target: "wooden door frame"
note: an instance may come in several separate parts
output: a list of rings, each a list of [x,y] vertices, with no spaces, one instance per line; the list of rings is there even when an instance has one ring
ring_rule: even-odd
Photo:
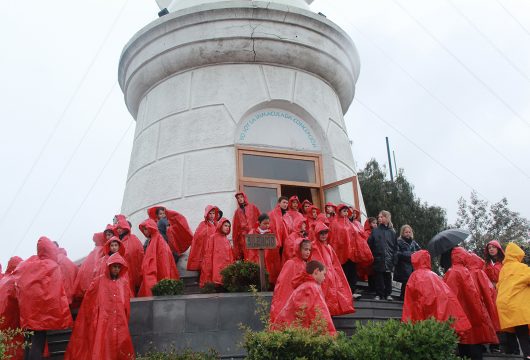
[[[358,189],[358,179],[356,175],[354,175],[354,176],[337,181],[324,185],[320,188],[321,194],[320,194],[322,199],[325,199],[324,191],[327,189],[345,184],[346,183],[351,182],[353,187],[354,201],[354,207],[360,211],[360,203]]]

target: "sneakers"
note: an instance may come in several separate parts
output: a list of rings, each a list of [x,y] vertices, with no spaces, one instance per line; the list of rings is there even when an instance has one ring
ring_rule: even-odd
[[[374,300],[379,301],[382,299],[378,296],[376,296],[375,295]]]
[[[386,297],[386,300],[391,301],[395,300],[391,297],[393,296],[391,296],[390,295]]]
[[[353,299],[356,300],[362,297],[362,294],[358,293],[353,293]]]

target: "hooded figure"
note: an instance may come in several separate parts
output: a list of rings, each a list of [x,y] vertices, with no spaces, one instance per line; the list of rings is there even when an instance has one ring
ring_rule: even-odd
[[[299,237],[296,245],[297,251],[295,256],[285,262],[279,275],[274,290],[270,310],[270,320],[273,322],[286,303],[295,288],[293,286],[293,279],[306,272],[306,264],[310,256],[311,243],[307,240],[307,242],[303,243],[304,239]],[[302,244],[307,244],[304,249],[301,248]]]
[[[294,291],[288,299],[285,305],[281,310],[272,323],[274,329],[295,324],[305,328],[311,328],[318,317],[325,322],[329,335],[335,335],[336,331],[328,307],[324,298],[321,286],[313,276],[305,271],[292,280]],[[303,311],[303,316],[298,315]]]
[[[282,209],[279,202],[276,207],[269,212],[270,224],[270,230],[276,237],[276,241],[277,245],[276,249],[269,249],[266,254],[267,269],[269,273],[269,281],[271,284],[275,284],[282,267],[281,252],[288,235],[288,228],[286,223],[287,215],[287,211]]]
[[[245,257],[246,245],[245,235],[249,233],[255,225],[260,214],[260,211],[257,206],[249,202],[247,196],[243,191],[235,194],[236,199],[238,202],[238,208],[235,210],[232,223],[232,236],[235,259],[242,259]],[[240,203],[240,199],[242,199]]]
[[[163,235],[162,228],[166,227],[165,238],[172,251],[178,254],[182,254],[190,247],[193,238],[193,234],[190,228],[186,217],[176,211],[168,209],[164,207],[156,206],[157,207],[152,207],[147,210],[150,219],[154,220],[157,224],[162,237]],[[157,214],[159,208],[164,208],[167,221],[167,223],[161,222],[159,220]]]
[[[4,275],[0,282],[0,318],[4,320],[0,324],[0,330],[15,329],[20,328],[19,309],[16,293],[14,276],[12,274],[16,268],[23,260],[18,255],[10,258]],[[24,338],[22,335],[18,335],[5,344],[7,349],[6,355],[6,359],[21,360],[24,356],[24,352],[23,348]]]
[[[458,299],[472,326],[471,330],[460,336],[460,344],[485,344],[492,343],[497,344],[498,342],[494,327],[486,308],[481,299],[480,293],[474,282],[471,274],[465,266],[468,255],[465,249],[458,247],[452,248],[451,257],[452,266],[444,276],[444,280],[451,289]]]
[[[472,276],[475,284],[485,305],[494,327],[497,332],[500,330],[500,326],[496,304],[496,298],[497,296],[496,289],[483,270],[484,264],[484,260],[475,254],[473,253],[468,253],[468,257],[466,260],[466,265]]]
[[[299,250],[297,246],[303,238],[307,238],[307,222],[305,218],[297,218],[294,223],[294,230],[286,239],[283,246],[282,259],[284,263],[288,260],[297,257]]]
[[[325,205],[325,212],[326,216],[329,220],[331,222],[334,220],[337,212],[336,205],[332,202],[327,202]]]
[[[160,234],[156,223],[151,219],[147,219],[139,225],[139,229],[145,236],[149,238],[149,242],[143,259],[142,268],[142,283],[138,295],[140,297],[152,296],[151,288],[163,279],[173,279],[177,280],[180,278],[171,250],[168,245]]]
[[[233,251],[227,236],[230,232],[230,221],[225,218],[221,218],[218,223],[216,233],[210,236],[206,242],[203,255],[202,267],[200,277],[200,287],[204,287],[206,283],[213,283],[217,285],[223,285],[222,280],[221,271],[234,262],[233,255]]]
[[[103,247],[106,241],[106,239],[103,232],[99,233],[95,233],[93,236],[94,248],[85,259],[79,268],[77,274],[74,286],[74,294],[75,298],[80,299],[83,297],[85,292],[89,287],[93,279],[99,260],[103,255]],[[111,225],[107,225],[107,229],[109,226],[113,228]]]
[[[311,258],[320,262],[326,267],[326,277],[322,285],[322,290],[331,315],[341,315],[355,312],[353,304],[353,296],[340,262],[333,248],[325,241],[320,240],[320,232],[329,232],[329,228],[324,223],[320,222],[315,227],[315,235],[318,239],[312,242],[312,249]]]
[[[209,237],[216,232],[216,228],[219,209],[215,206],[209,205],[205,208],[204,217],[204,221],[201,221],[196,230],[195,230],[187,263],[187,270],[194,271],[200,271],[203,258],[204,246]],[[213,211],[214,212],[213,219],[209,218],[209,213]]]
[[[77,317],[73,331],[65,355],[65,360],[90,360],[94,359],[125,360],[134,359],[134,350],[128,326],[130,311],[130,288],[128,281],[126,261],[118,252],[108,257],[104,274],[98,276],[87,291]],[[116,276],[114,268],[119,266],[119,272]]]
[[[313,231],[317,221],[318,217],[318,216],[321,212],[319,208],[313,205],[311,205],[307,211],[305,215],[306,218],[308,223],[308,227],[307,232]]]
[[[67,251],[63,248],[57,248],[57,262],[61,270],[63,276],[64,282],[64,286],[67,297],[70,304],[72,303],[75,291],[75,281],[77,276],[78,270],[77,265],[70,260],[67,256]]]
[[[96,278],[101,275],[104,275],[107,270],[107,260],[114,252],[111,251],[111,244],[116,241],[119,245],[117,252],[121,255],[119,256],[125,257],[125,248],[123,244],[119,238],[114,236],[107,240],[103,248],[103,256],[98,260],[98,264],[95,269],[93,278]]]
[[[287,235],[288,235],[295,231],[295,222],[299,219],[304,219],[305,221],[305,216],[300,213],[300,207],[301,205],[298,196],[290,196],[288,203],[288,208],[284,218],[287,228]],[[293,203],[297,202],[297,207],[293,207]]]
[[[484,257],[485,261],[484,270],[486,274],[490,280],[495,286],[498,281],[499,277],[505,255],[505,254],[499,242],[495,240],[488,243],[484,250]],[[489,246],[495,247],[497,250],[497,255],[493,257],[489,253]]]
[[[467,331],[471,329],[471,325],[458,300],[455,295],[445,282],[436,274],[431,271],[431,257],[427,250],[421,250],[411,255],[411,259],[414,270],[408,281],[405,296],[402,315],[402,321],[410,321],[414,322],[426,320],[432,318],[442,322],[446,321],[450,318],[454,319],[452,326],[459,336]]]
[[[142,278],[141,270],[144,254],[143,246],[139,239],[133,234],[131,234],[131,229],[128,221],[118,215],[119,219],[116,225],[116,230],[125,248],[125,257],[128,267],[129,284],[131,287],[131,296],[134,297],[141,284]]]

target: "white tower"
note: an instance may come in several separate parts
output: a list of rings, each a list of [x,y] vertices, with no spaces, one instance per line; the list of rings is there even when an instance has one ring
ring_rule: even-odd
[[[294,0],[260,1],[158,0],[161,8],[168,7],[169,13],[146,26],[135,35],[124,48],[119,65],[119,80],[128,109],[137,122],[122,210],[135,225],[146,217],[146,208],[160,203],[185,214],[194,228],[202,218],[204,206],[215,203],[231,218],[236,205],[233,193],[244,189],[262,211],[268,211],[274,204],[278,195],[296,194],[321,206],[327,201],[351,203],[364,210],[349,140],[343,117],[353,98],[360,65],[357,51],[347,34],[326,18],[310,11],[308,5],[312,1]]]

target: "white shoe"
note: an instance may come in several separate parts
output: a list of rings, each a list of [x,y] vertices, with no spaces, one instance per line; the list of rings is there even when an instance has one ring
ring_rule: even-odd
[[[391,297],[393,296],[391,296],[390,295],[386,297],[386,300],[391,301],[395,300]]]
[[[378,296],[376,296],[375,295],[374,300],[379,301],[382,299]]]
[[[357,300],[358,299],[362,297],[362,294],[356,293],[353,294],[353,299]]]

